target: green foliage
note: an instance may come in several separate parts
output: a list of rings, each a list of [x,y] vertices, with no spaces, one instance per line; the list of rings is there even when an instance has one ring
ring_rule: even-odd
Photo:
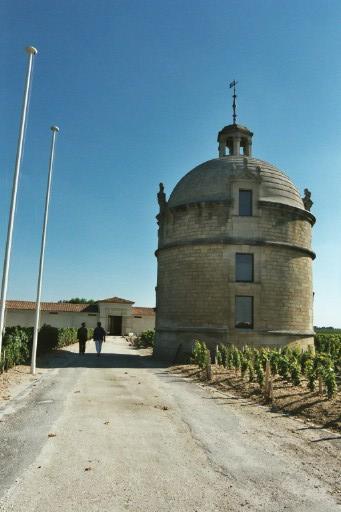
[[[1,367],[6,370],[18,364],[23,364],[28,360],[30,353],[30,346],[32,342],[32,337],[29,336],[30,332],[26,329],[22,329],[18,327],[6,329],[5,335],[3,341],[3,345],[1,359]]]
[[[256,377],[258,384],[262,387],[264,383],[264,372],[263,367],[261,363],[261,359],[259,357],[258,361],[256,361],[255,365],[254,369],[255,368]]]
[[[273,350],[270,354],[269,360],[270,362],[270,366],[272,375],[274,375],[278,374],[279,362],[280,357],[280,353],[277,351]]]
[[[253,360],[254,356],[254,349],[253,349],[246,345],[242,348],[241,352],[244,358],[246,358],[248,361]]]
[[[321,375],[322,376],[323,376],[324,370],[327,368],[332,367],[333,369],[333,362],[331,356],[328,354],[323,353],[319,353],[318,355],[317,353],[314,359],[314,366],[316,373],[317,376]]]
[[[289,359],[292,361],[294,360],[296,361],[300,361],[300,357],[301,357],[302,350],[296,347],[295,348],[289,349],[288,352]]]
[[[206,377],[209,381],[212,377],[211,362],[211,354],[205,343],[199,340],[195,340],[192,352],[193,360],[200,368],[206,370]]]
[[[222,344],[220,344],[219,347],[219,352],[221,356],[222,365],[226,368],[227,366],[227,357],[228,353],[227,346]]]
[[[249,382],[254,382],[255,375],[253,363],[250,359],[248,362],[248,368]]]
[[[49,351],[54,349],[63,347],[77,342],[77,328],[58,328],[47,325],[43,325],[39,331],[38,340],[38,354]]]
[[[289,362],[289,370],[292,383],[295,386],[299,386],[301,381],[300,382],[301,369],[300,365],[296,360]]]
[[[206,368],[211,364],[211,354],[208,348],[207,350],[207,347],[204,353],[203,367]]]
[[[73,328],[59,328],[57,334],[57,347],[55,348],[60,348],[77,342],[77,329]]]
[[[234,367],[233,360],[233,351],[234,347],[230,345],[230,346],[227,347],[227,367],[228,369],[232,369]]]
[[[304,374],[306,374],[307,365],[309,361],[313,361],[314,356],[311,350],[309,350],[301,352],[299,360],[301,368],[301,372]]]
[[[341,334],[330,334],[320,333],[315,335],[315,347],[317,353],[324,353],[329,355],[333,361],[334,366],[341,372]]]
[[[232,363],[233,367],[236,371],[240,369],[241,363],[240,354],[239,350],[235,347],[232,347],[231,352]]]
[[[143,348],[152,347],[154,346],[155,338],[155,331],[151,330],[147,330],[143,332],[138,336],[134,337],[132,341],[135,348]]]
[[[248,359],[246,354],[242,352],[240,355],[240,360],[241,376],[244,380],[244,378],[249,367],[250,362]]]
[[[314,359],[314,369],[316,378],[320,376],[322,379],[326,387],[327,393],[329,399],[333,398],[337,390],[336,378],[333,358],[330,353],[318,353]]]
[[[16,327],[7,327],[5,333],[0,361],[1,361],[0,367],[6,370],[18,364],[26,363],[30,358],[32,348],[33,332],[33,327],[26,328],[18,326]],[[47,325],[43,325],[40,330],[38,336],[37,355],[78,342],[77,341],[77,329],[73,328],[57,328]],[[93,329],[88,329],[88,338],[91,338],[93,334]]]
[[[327,395],[329,399],[332,399],[337,391],[336,378],[334,369],[330,366],[326,368],[325,367],[323,374],[323,380],[325,384],[327,391]]]
[[[268,361],[270,357],[270,353],[269,349],[265,348],[262,348],[258,349],[256,355],[256,359],[262,367],[265,371],[267,359]]]
[[[92,299],[89,299],[76,297],[68,300],[61,300],[57,302],[61,303],[65,303],[80,304],[96,304],[96,301]]]
[[[314,331],[317,333],[337,334],[341,334],[341,328],[335,328],[330,326],[326,327],[322,327],[314,326]]]
[[[194,362],[201,368],[204,368],[207,361],[207,348],[205,343],[200,341],[201,340],[195,340],[193,349],[192,353]]]
[[[308,380],[308,387],[312,392],[315,390],[316,386],[316,379],[317,377],[313,359],[309,359],[306,363],[305,368],[305,373]]]
[[[337,380],[336,376],[341,369],[340,362],[339,335],[328,335],[324,333],[317,336],[317,351],[315,355],[312,350],[302,351],[298,348],[283,347],[278,349],[244,347],[240,350],[232,345],[219,345],[217,352],[217,362],[226,368],[240,370],[243,379],[248,373],[248,380],[253,383],[255,379],[262,388],[264,384],[266,364],[269,360],[272,376],[278,375],[298,387],[301,383],[302,375],[308,379],[308,388],[313,392],[316,388],[316,382],[320,377],[324,383],[328,398],[332,398],[337,393]],[[206,345],[202,342],[196,341],[193,351],[194,359],[201,368],[207,367],[207,358]]]
[[[153,330],[147,330],[143,332],[142,332],[140,336],[140,340],[141,346],[146,347],[152,347],[154,346],[155,336],[155,331]]]
[[[290,364],[289,361],[288,356],[284,354],[280,354],[278,360],[278,373],[283,379],[288,380],[289,378],[289,368]]]
[[[216,356],[217,360],[217,364],[220,366],[224,365],[223,364],[223,356],[221,351],[219,347],[217,347]]]

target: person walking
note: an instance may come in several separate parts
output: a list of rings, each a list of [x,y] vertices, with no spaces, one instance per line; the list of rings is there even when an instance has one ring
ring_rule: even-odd
[[[88,339],[88,331],[86,327],[86,324],[83,322],[77,332],[77,337],[79,344],[79,354],[81,355],[85,354],[86,343]]]
[[[99,357],[101,353],[102,346],[103,340],[105,343],[105,338],[106,334],[105,330],[101,327],[101,322],[97,322],[97,326],[94,330],[93,338],[95,342],[96,345],[97,357]]]

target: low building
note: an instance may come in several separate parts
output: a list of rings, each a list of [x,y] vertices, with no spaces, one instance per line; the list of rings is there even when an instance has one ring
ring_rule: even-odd
[[[146,330],[154,330],[155,326],[155,312],[154,308],[144,307],[134,307],[132,301],[116,297],[112,297],[106,299],[100,300],[93,304],[80,304],[57,302],[41,302],[41,308],[40,325],[48,324],[54,327],[79,327],[83,321],[89,327],[95,327],[99,320],[108,333],[112,335],[125,335],[132,332],[137,335]],[[34,325],[36,303],[32,301],[7,300],[6,305],[6,326],[16,326],[29,327]]]

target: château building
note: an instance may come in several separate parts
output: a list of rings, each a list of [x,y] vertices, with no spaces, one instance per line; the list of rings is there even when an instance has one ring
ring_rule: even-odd
[[[132,333],[139,335],[146,330],[154,330],[155,324],[155,313],[154,308],[146,307],[134,307],[134,301],[121,298],[115,296],[97,301],[91,304],[62,302],[42,302],[41,305],[40,325],[49,325],[53,327],[63,328],[72,327],[76,328],[80,327],[81,323],[85,322],[87,327],[92,328],[96,327],[99,320],[108,334],[116,336],[126,335]],[[34,301],[12,300],[6,301],[6,326],[33,327],[35,318],[36,303]]]

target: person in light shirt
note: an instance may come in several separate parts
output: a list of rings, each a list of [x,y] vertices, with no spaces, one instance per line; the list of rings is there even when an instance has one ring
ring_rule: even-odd
[[[97,356],[98,357],[100,356],[102,348],[102,343],[105,342],[106,333],[104,329],[102,328],[101,323],[102,322],[98,322],[93,334],[93,340],[95,341]]]

